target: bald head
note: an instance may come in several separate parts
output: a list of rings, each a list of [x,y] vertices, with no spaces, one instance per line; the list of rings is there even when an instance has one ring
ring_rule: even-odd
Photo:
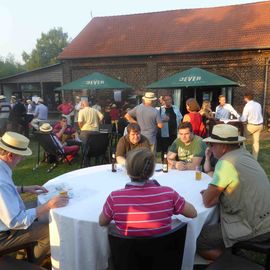
[[[85,107],[89,107],[89,104],[87,100],[82,100],[81,102],[81,106],[84,108]]]

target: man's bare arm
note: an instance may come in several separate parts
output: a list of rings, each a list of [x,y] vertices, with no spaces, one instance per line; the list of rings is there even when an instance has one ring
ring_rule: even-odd
[[[209,184],[208,188],[207,189],[202,191],[201,193],[202,193],[203,202],[205,206],[206,207],[208,208],[213,206],[219,203],[219,198],[221,194],[224,190],[224,188],[216,186]]]

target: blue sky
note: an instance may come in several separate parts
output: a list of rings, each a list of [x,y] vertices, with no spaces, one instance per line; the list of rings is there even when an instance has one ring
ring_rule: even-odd
[[[23,51],[30,53],[35,46],[37,38],[40,38],[42,32],[45,33],[55,27],[62,27],[65,32],[72,38],[76,37],[79,33],[91,19],[92,17],[118,15],[139,13],[168,10],[190,8],[218,6],[247,3],[256,2],[260,2],[260,0],[187,0],[165,0],[161,1],[153,0],[138,0],[134,1],[122,0],[78,0],[74,1],[62,0],[48,0],[44,1],[34,0],[0,0],[0,14],[1,19],[0,26],[0,56],[5,57],[10,53],[14,55],[16,60],[22,62],[21,55]]]

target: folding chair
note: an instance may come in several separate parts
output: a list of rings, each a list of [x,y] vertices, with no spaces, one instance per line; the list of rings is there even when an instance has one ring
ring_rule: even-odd
[[[113,129],[113,125],[111,124],[100,124],[99,128],[99,132],[102,133],[108,133],[109,135],[109,143],[110,147],[114,147],[115,148],[117,144],[118,140],[118,133],[114,132]]]
[[[83,147],[83,151],[81,163],[81,168],[85,167],[90,166],[90,160],[93,156],[95,159],[95,163],[101,163],[101,165],[104,161],[110,162],[110,155],[109,138],[109,134],[107,133],[90,133],[88,137],[86,145]],[[108,153],[108,157],[106,160],[106,153]]]
[[[111,134],[112,132],[112,125],[110,124],[100,124],[99,128],[99,132],[102,133],[107,133]]]
[[[114,232],[110,231],[108,236],[111,250],[111,256],[113,268],[117,270],[152,270],[150,269],[161,270],[168,269],[173,270],[177,270],[181,269],[186,233],[187,223],[181,223],[180,225],[170,231],[163,234],[150,237],[128,237],[119,235]]]
[[[53,136],[49,133],[47,134],[39,132],[34,132],[34,136],[38,143],[38,148],[37,163],[33,170],[36,170],[39,166],[41,162],[40,157],[40,146],[44,149],[45,153],[45,158],[41,161],[45,161],[47,159],[47,161],[52,164],[48,170],[47,171],[47,172],[51,172],[58,164],[60,162],[64,160],[71,166],[71,162],[68,160],[66,155],[59,145],[57,143]],[[48,159],[52,159],[51,161],[49,160]]]

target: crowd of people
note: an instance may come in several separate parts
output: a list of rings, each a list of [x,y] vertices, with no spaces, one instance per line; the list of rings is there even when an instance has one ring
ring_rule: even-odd
[[[41,132],[51,134],[58,145],[67,155],[76,156],[80,146],[84,147],[92,133],[99,132],[99,124],[106,121],[115,126],[115,131],[119,132],[123,120],[123,135],[119,140],[116,147],[116,162],[125,166],[131,181],[123,189],[114,191],[108,196],[99,218],[99,225],[106,226],[113,220],[119,233],[124,235],[139,236],[148,236],[162,233],[171,229],[172,215],[183,215],[193,219],[198,215],[195,207],[173,189],[159,184],[156,180],[152,179],[156,160],[156,151],[161,151],[161,158],[166,153],[170,170],[194,170],[201,165],[205,172],[213,177],[207,189],[201,191],[202,200],[206,208],[219,205],[220,213],[220,223],[213,225],[205,225],[197,241],[197,249],[200,255],[214,261],[225,249],[242,240],[250,240],[256,243],[270,238],[270,184],[266,174],[258,162],[259,144],[260,133],[263,127],[263,121],[260,103],[254,101],[251,94],[244,94],[245,105],[241,117],[226,100],[225,96],[220,96],[216,111],[212,111],[210,101],[204,100],[201,108],[195,98],[191,98],[186,101],[187,114],[182,116],[179,108],[172,104],[172,96],[166,95],[159,99],[160,106],[156,106],[157,97],[151,92],[146,92],[143,97],[143,102],[129,110],[128,105],[122,110],[112,103],[103,108],[97,103],[90,107],[88,100],[77,98],[75,106],[66,100],[57,108],[61,114],[60,120],[52,127],[47,121],[48,111],[41,97],[36,105],[30,100],[25,104],[18,100],[13,104],[6,102],[5,97],[0,95],[1,116],[0,124],[3,128],[4,120],[17,119],[11,114],[32,114],[28,123]],[[39,241],[35,251],[37,261],[44,257],[49,251],[48,230],[47,224],[41,224],[37,219],[52,208],[68,205],[68,195],[59,195],[54,197],[45,204],[27,210],[19,193],[28,192],[34,193],[47,192],[42,186],[16,187],[12,179],[12,171],[25,156],[31,155],[28,138],[15,132],[6,131],[0,141],[0,241],[1,245],[0,250],[29,241]],[[245,130],[245,137],[240,136],[237,128],[229,124],[218,124],[213,126],[213,130],[209,132],[209,122],[215,119],[223,120],[237,119],[246,123]],[[252,135],[253,140],[252,156],[245,148],[244,140]],[[136,209],[130,214],[129,204],[136,205]]]

